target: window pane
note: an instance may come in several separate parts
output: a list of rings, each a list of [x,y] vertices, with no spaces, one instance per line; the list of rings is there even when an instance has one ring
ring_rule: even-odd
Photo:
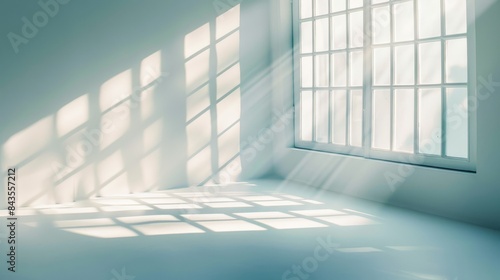
[[[375,48],[373,57],[374,61],[373,66],[373,81],[374,85],[390,85],[390,75],[391,71],[390,54],[390,47],[386,47],[382,48]]]
[[[445,0],[445,8],[446,30],[446,34],[448,35],[460,33],[467,33],[467,23],[466,0]]]
[[[423,39],[424,38],[436,37],[441,35],[441,1],[433,0],[418,0],[418,22],[419,38]]]
[[[312,57],[310,56],[306,56],[308,57],[303,57],[301,60],[301,87],[312,87],[313,77],[313,69]]]
[[[372,4],[376,4],[381,3],[388,2],[388,0],[372,0]]]
[[[372,39],[374,44],[390,43],[390,15],[389,6],[383,6],[385,7],[374,8],[372,12]]]
[[[419,49],[419,72],[420,80],[419,78],[421,84],[436,84],[441,83],[441,44],[438,40],[437,42],[424,43],[420,44]]]
[[[324,18],[315,21],[315,51],[327,51],[329,47],[329,27],[328,29],[329,24],[329,20],[328,18]]]
[[[363,0],[349,0],[349,7],[350,9],[362,7],[363,5]]]
[[[313,41],[312,32],[312,23],[313,22],[309,21],[301,24],[301,32],[300,36],[301,40],[301,53],[311,53],[312,51],[312,45]]]
[[[362,47],[363,45],[364,36],[363,27],[363,13],[364,12],[360,11],[358,12],[354,12],[349,14],[349,46],[352,47]]]
[[[319,55],[315,57],[316,61],[315,62],[315,86],[318,87],[328,87],[329,85],[329,67],[328,54],[323,54],[325,55]]]
[[[395,85],[413,85],[414,83],[414,51],[414,44],[410,45],[396,46],[394,50],[395,78]]]
[[[414,20],[413,1],[409,1],[404,3],[396,4],[393,6],[394,24],[394,38],[395,42],[398,42],[412,40],[414,39]]]
[[[350,85],[353,86],[362,86],[363,84],[363,52],[361,51],[350,52]]]
[[[455,157],[466,158],[468,157],[468,119],[467,88],[448,88],[446,92],[446,111],[446,155]]]
[[[315,15],[318,16],[328,14],[329,10],[328,9],[328,1],[330,0],[315,0]]]
[[[421,153],[435,155],[441,155],[442,116],[441,103],[441,92],[440,88],[434,88],[432,89],[420,89],[419,92],[419,152]]]
[[[333,12],[337,12],[346,10],[346,0],[331,0],[331,11]]]
[[[311,91],[303,91],[300,96],[300,139],[303,141],[312,141],[312,134],[313,112],[313,99]]]
[[[346,20],[346,15],[338,15],[340,16],[336,16],[332,17],[332,37],[331,48],[335,50],[341,49],[345,49],[346,47],[346,33],[347,29]]]
[[[397,89],[394,93],[394,111],[393,150],[395,151],[413,153],[414,151],[414,116],[415,108],[414,89]]]
[[[307,18],[312,17],[312,0],[300,0],[300,17],[303,18]]]
[[[332,142],[336,144],[345,145],[346,143],[346,139],[347,123],[346,119],[347,113],[347,105],[346,90],[337,90],[332,92],[333,96],[332,99],[332,107],[333,111],[331,116],[332,116]]]
[[[362,137],[363,133],[362,129],[363,129],[362,125],[363,109],[363,101],[362,90],[351,90],[350,93],[350,145],[360,147],[362,146]]]
[[[450,83],[457,82],[467,83],[467,40],[465,37],[460,39],[446,40],[446,81]]]
[[[316,141],[322,143],[328,143],[329,123],[329,91],[317,91],[315,101],[315,121]]]
[[[388,150],[390,149],[390,142],[391,120],[391,97],[390,90],[375,90],[373,93],[373,135],[372,144],[373,148],[383,149]]]
[[[346,72],[347,66],[346,57],[346,53],[336,53],[331,56],[332,60],[331,62],[332,68],[331,66],[332,72],[332,78],[333,86],[338,87],[342,86],[346,86],[346,76],[347,70]]]

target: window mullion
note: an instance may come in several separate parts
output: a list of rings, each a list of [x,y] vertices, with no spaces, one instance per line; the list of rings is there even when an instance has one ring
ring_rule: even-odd
[[[302,124],[300,120],[302,112],[301,111],[300,100],[301,90],[300,86],[301,74],[301,66],[300,43],[299,39],[301,35],[299,31],[300,29],[300,9],[299,11],[300,4],[299,0],[296,0],[291,3],[292,5],[292,49],[293,53],[292,57],[293,69],[293,91],[294,99],[293,97],[294,119],[294,145],[301,140],[300,137],[302,129]]]
[[[445,88],[446,80],[446,41],[444,38],[446,30],[446,19],[445,1],[441,0],[441,40],[440,38],[441,44],[441,88],[441,133],[440,137],[441,143],[441,156],[444,157],[446,156],[446,132],[447,128],[446,123],[446,86]]]
[[[389,133],[390,133],[389,138],[389,148],[391,152],[394,149],[393,144],[394,127],[393,123],[394,115],[394,79],[395,72],[394,59],[394,46],[395,40],[394,36],[395,30],[394,15],[394,4],[390,2],[389,6],[390,22],[390,42],[389,51],[390,55],[389,59],[390,63],[389,68],[390,66],[390,75],[389,79],[390,83],[389,82],[390,89],[389,87],[390,107],[389,120],[390,124]]]
[[[312,9],[311,14],[312,12],[312,51],[311,55],[312,63],[312,116],[312,142],[316,142],[316,76],[315,78],[316,72],[316,19],[315,14],[316,4],[314,0],[313,0],[311,6],[312,4]]]
[[[345,139],[346,143],[346,146],[351,146],[350,132],[351,130],[350,123],[351,125],[351,113],[350,115],[351,107],[351,97],[350,99],[351,91],[351,65],[350,53],[351,49],[350,48],[350,22],[349,1],[345,0],[345,4],[346,10],[345,12],[346,16],[346,37],[345,35],[346,43],[345,47],[346,59],[346,91],[345,89],[346,95],[346,135]]]
[[[419,46],[417,38],[419,38],[419,22],[418,5],[418,1],[414,1],[414,34],[415,38],[414,49],[414,85],[415,83],[414,92],[414,153],[415,155],[419,153],[419,119],[418,121],[419,115],[419,100],[418,96],[419,88],[418,89],[420,75],[419,77]]]
[[[372,51],[371,12],[371,0],[364,0],[364,18],[363,16],[364,24],[364,44],[363,48],[364,52],[363,95],[363,143],[365,157],[370,157],[370,151],[372,139],[372,76]]]
[[[332,105],[332,90],[331,88],[333,83],[332,78],[332,54],[331,52],[332,48],[331,37],[333,33],[332,26],[332,17],[330,13],[332,9],[332,5],[331,1],[328,1],[328,55],[327,53],[328,64],[327,68],[329,69],[328,74],[328,123],[328,134],[327,138],[328,143],[333,143],[333,136],[332,138],[333,133],[332,129],[333,125],[332,121],[333,117],[332,113],[333,109],[331,105]]]

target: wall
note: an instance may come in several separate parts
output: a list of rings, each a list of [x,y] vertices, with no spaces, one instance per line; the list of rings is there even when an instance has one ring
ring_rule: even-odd
[[[305,183],[309,185],[374,201],[390,204],[489,227],[500,229],[500,204],[498,200],[500,196],[500,176],[498,160],[500,156],[500,128],[498,124],[500,103],[500,39],[497,34],[500,26],[500,2],[493,0],[476,0],[476,53],[478,89],[481,97],[477,101],[477,173],[469,173],[406,165],[362,158],[302,150],[293,148],[293,127],[288,125],[287,130],[275,143],[275,160],[276,172],[284,178]],[[286,75],[276,75],[273,102],[274,110],[291,109],[293,103],[291,92],[293,79],[291,71],[286,71]],[[291,35],[274,36],[273,55],[275,62],[280,61],[281,69],[291,69],[293,65],[290,57]],[[281,1],[275,9],[282,12],[274,22],[275,30],[291,30],[290,1]],[[397,181],[389,181],[385,178],[387,174],[397,175]],[[494,83],[484,83],[491,79]]]
[[[270,63],[269,2],[265,0],[167,1],[158,0],[140,1],[61,0],[21,1],[8,0],[0,3],[0,70],[0,161],[2,182],[6,182],[6,168],[17,167],[18,206],[64,203],[96,196],[104,196],[247,179],[264,175],[270,170],[272,144],[258,141],[263,129],[271,124]],[[0,206],[5,207],[5,183],[1,183]]]

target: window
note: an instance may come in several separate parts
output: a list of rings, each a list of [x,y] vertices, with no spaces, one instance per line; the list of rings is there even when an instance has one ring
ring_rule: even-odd
[[[475,85],[470,77],[474,77],[473,45],[472,4],[464,0],[295,0],[294,7],[295,105],[296,109],[295,147],[401,162],[469,171],[475,171],[475,111],[468,109],[468,105],[475,96]]]

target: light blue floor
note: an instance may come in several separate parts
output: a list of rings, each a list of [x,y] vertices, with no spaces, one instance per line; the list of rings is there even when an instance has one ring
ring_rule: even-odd
[[[224,187],[192,188],[93,200],[55,207],[19,210],[17,273],[6,272],[6,260],[5,228],[2,232],[0,279],[95,280],[198,279],[202,280],[287,279],[391,280],[395,279],[470,280],[500,279],[500,232],[333,194],[282,181],[262,181]],[[5,212],[1,212],[4,221]]]

